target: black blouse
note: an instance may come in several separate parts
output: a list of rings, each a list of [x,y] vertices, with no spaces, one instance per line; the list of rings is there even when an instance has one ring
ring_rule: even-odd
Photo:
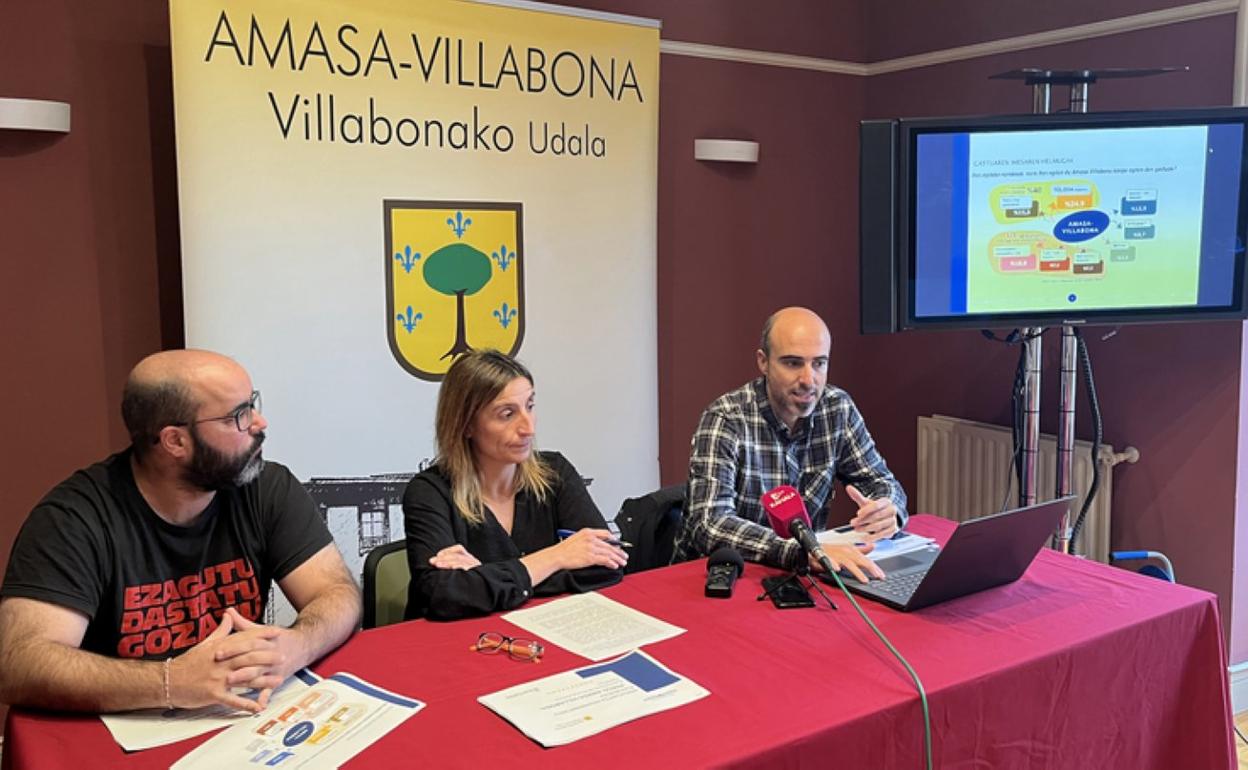
[[[526,491],[516,494],[512,534],[508,534],[490,512],[481,525],[470,524],[454,508],[450,483],[437,466],[424,470],[409,482],[403,498],[407,557],[411,572],[406,617],[449,620],[514,609],[532,597],[587,591],[615,584],[621,580],[623,571],[599,566],[558,571],[534,587],[520,558],[558,543],[557,529],[605,528],[605,522],[575,468],[558,452],[541,452],[538,457],[557,473],[551,494],[541,503]],[[482,564],[470,570],[434,568],[429,561],[439,550],[460,543]]]

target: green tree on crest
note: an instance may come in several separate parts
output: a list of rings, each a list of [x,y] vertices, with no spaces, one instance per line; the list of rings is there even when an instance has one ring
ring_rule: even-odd
[[[423,267],[424,278],[430,287],[443,294],[456,297],[457,305],[457,317],[456,336],[453,346],[440,358],[445,359],[472,350],[466,340],[465,319],[465,297],[476,293],[488,283],[492,275],[492,268],[489,258],[482,252],[463,242],[456,242],[436,250],[425,259]]]

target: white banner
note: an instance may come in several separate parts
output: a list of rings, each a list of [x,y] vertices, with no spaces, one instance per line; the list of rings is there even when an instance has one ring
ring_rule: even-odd
[[[403,536],[398,500],[406,481],[434,454],[432,430],[438,380],[454,353],[471,346],[510,350],[533,371],[538,389],[538,446],[562,451],[591,482],[590,491],[608,519],[623,500],[658,487],[655,256],[659,34],[654,26],[531,4],[515,7],[450,0],[392,1],[172,0],[171,13],[187,345],[220,351],[238,359],[251,373],[271,425],[265,454],[290,466],[316,496],[347,559],[358,570],[369,548]]]

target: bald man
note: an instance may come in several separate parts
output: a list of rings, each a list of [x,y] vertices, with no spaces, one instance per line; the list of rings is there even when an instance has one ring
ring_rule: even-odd
[[[693,436],[685,515],[676,548],[677,558],[695,558],[727,545],[747,559],[792,570],[805,560],[797,541],[779,538],[768,525],[760,500],[764,492],[785,484],[798,488],[817,530],[825,528],[835,481],[841,481],[858,508],[851,522],[867,543],[894,534],[905,521],[906,496],[878,452],[858,410],[846,392],[826,384],[831,335],[817,314],[804,308],[784,308],[766,321],[756,356],[761,377],[715,400],[704,412]],[[824,548],[836,568],[846,568],[860,580],[884,575],[863,553],[870,547],[831,546]],[[822,569],[814,559],[808,560],[811,569]]]
[[[180,350],[158,353],[138,363],[124,388],[122,414],[131,438],[131,447],[75,474],[52,490],[33,510],[15,541],[0,597],[0,703],[103,713],[143,708],[191,708],[218,703],[256,713],[284,678],[341,644],[355,630],[361,611],[360,594],[312,500],[287,468],[261,458],[267,424],[248,373],[233,360],[207,351]],[[299,613],[289,629],[260,624],[271,582],[276,581]],[[256,699],[240,697],[233,688],[255,689]]]

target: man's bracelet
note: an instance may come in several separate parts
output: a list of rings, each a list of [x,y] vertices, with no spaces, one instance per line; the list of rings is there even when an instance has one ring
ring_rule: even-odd
[[[170,680],[170,669],[172,658],[170,657],[163,660],[163,683],[165,700],[167,709],[175,709],[171,697]]]

